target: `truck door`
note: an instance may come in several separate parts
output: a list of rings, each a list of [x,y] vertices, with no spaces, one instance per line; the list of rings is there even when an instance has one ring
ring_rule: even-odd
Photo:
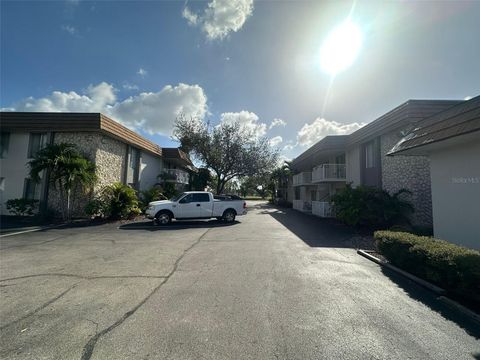
[[[179,201],[177,205],[177,213],[176,217],[179,218],[194,218],[199,217],[200,211],[197,209],[199,209],[193,201],[193,195],[195,194],[188,194]]]
[[[210,199],[210,195],[207,193],[197,193],[193,194],[193,201],[198,212],[198,216],[196,217],[204,217],[202,218],[210,217],[212,216],[213,204]]]

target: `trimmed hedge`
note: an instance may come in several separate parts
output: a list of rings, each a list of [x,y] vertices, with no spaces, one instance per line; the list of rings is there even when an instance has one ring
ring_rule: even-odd
[[[435,239],[431,237],[417,236],[409,233],[388,231],[376,231],[374,235],[378,251],[389,260],[389,262],[419,277],[436,284],[449,292],[462,298],[480,302],[480,252],[453,244],[443,240]]]

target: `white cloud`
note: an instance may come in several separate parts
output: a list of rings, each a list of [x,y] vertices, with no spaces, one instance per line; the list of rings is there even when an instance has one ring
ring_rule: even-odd
[[[190,11],[191,10],[187,7],[186,6],[183,10],[182,15],[188,22],[191,25],[196,25],[198,21],[198,15]]]
[[[309,146],[317,142],[327,135],[344,135],[352,133],[360,128],[366,124],[362,123],[356,123],[343,124],[333,121],[329,121],[323,118],[317,118],[310,124],[305,124],[300,130],[297,135],[297,141],[300,145]]]
[[[62,24],[61,29],[67,32],[71,35],[75,35],[79,33],[78,32],[76,28],[70,25],[63,25]]]
[[[258,116],[254,113],[243,110],[239,112],[230,112],[222,113],[220,119],[220,123],[230,123],[239,122],[243,126],[254,133],[256,137],[261,137],[265,135],[267,130],[267,125],[258,121],[259,120]]]
[[[207,98],[202,88],[198,85],[190,85],[181,83],[176,86],[167,85],[159,92],[140,93],[139,95],[130,97],[113,105],[110,112],[114,118],[120,120],[126,125],[135,128],[140,128],[151,133],[158,133],[166,135],[170,135],[172,130],[174,121],[180,114],[203,119],[207,112]]]
[[[145,69],[141,68],[137,71],[137,74],[141,76],[142,77],[146,76],[148,72]]]
[[[279,167],[284,165],[284,163],[288,161],[288,162],[292,160],[292,159],[282,154],[281,154],[278,159],[278,161],[277,166]]]
[[[283,147],[283,151],[288,151],[293,149],[297,144],[289,143],[288,143]]]
[[[36,99],[32,97],[27,98],[13,105],[11,108],[17,111],[61,112],[96,112],[103,111],[116,100],[116,97],[113,86],[105,82],[103,82],[95,86],[90,85],[82,96],[74,91],[67,92],[55,91],[47,97]]]
[[[181,83],[176,86],[168,85],[158,92],[141,93],[118,102],[113,85],[103,82],[95,86],[90,85],[83,94],[79,94],[74,91],[67,92],[55,91],[47,97],[36,99],[32,97],[23,100],[3,110],[12,111],[68,112],[101,112],[133,129],[141,129],[150,133],[159,133],[165,135],[170,135],[173,127],[173,122],[179,114],[200,118],[204,118],[208,110],[207,103],[207,98],[202,88],[198,85],[190,85]]]
[[[284,127],[288,124],[283,120],[278,118],[274,118],[269,127],[269,129],[273,129],[271,128],[278,126],[282,126]]]
[[[245,22],[251,15],[253,11],[253,0],[212,0],[201,15],[193,13],[188,7],[184,8],[182,15],[188,22],[191,26],[200,26],[202,30],[206,35],[209,40],[222,39],[226,37],[231,31],[236,32],[241,29]]]
[[[280,136],[276,136],[272,138],[269,141],[270,146],[274,147],[279,145],[283,140],[284,139]]]
[[[123,89],[130,91],[135,90],[139,90],[139,87],[137,85],[133,84],[131,84],[127,82],[122,85]]]

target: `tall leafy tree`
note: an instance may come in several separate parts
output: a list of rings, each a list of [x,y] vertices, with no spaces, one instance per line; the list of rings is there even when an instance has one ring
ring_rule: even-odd
[[[72,194],[79,189],[83,191],[90,189],[96,182],[95,164],[82,155],[74,144],[66,143],[59,143],[57,144],[50,144],[38,151],[33,160],[28,163],[30,170],[30,176],[33,181],[39,182],[41,178],[41,173],[45,171],[49,173],[49,181],[59,193],[62,210],[62,215],[65,221],[71,219],[72,199]]]
[[[212,128],[206,123],[194,118],[178,117],[175,123],[174,136],[180,143],[182,149],[190,154],[206,168],[213,172],[215,181],[216,193],[222,193],[227,183],[233,179],[248,176],[267,174],[275,167],[278,157],[278,151],[270,146],[267,137],[258,137],[249,129],[238,122],[228,123],[222,123]]]

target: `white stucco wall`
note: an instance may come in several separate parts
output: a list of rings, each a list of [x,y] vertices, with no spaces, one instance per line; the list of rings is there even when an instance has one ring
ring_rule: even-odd
[[[24,179],[28,177],[29,168],[26,164],[29,160],[27,157],[28,146],[29,142],[29,133],[17,133],[11,132],[9,141],[8,152],[4,159],[0,159],[0,176],[4,178],[3,186],[0,190],[0,210],[2,215],[8,215],[9,213],[5,207],[5,202],[10,199],[22,198],[24,189]]]
[[[149,189],[158,182],[157,176],[162,173],[163,167],[163,163],[162,159],[157,156],[152,155],[146,152],[142,152],[141,154],[139,174],[139,189],[143,191]]]
[[[346,177],[347,183],[352,183],[352,186],[355,187],[361,184],[360,158],[360,146],[356,146],[351,148],[346,151]]]
[[[475,141],[449,148],[432,152],[430,156],[433,214],[434,237],[472,248],[480,249],[480,138]]]

